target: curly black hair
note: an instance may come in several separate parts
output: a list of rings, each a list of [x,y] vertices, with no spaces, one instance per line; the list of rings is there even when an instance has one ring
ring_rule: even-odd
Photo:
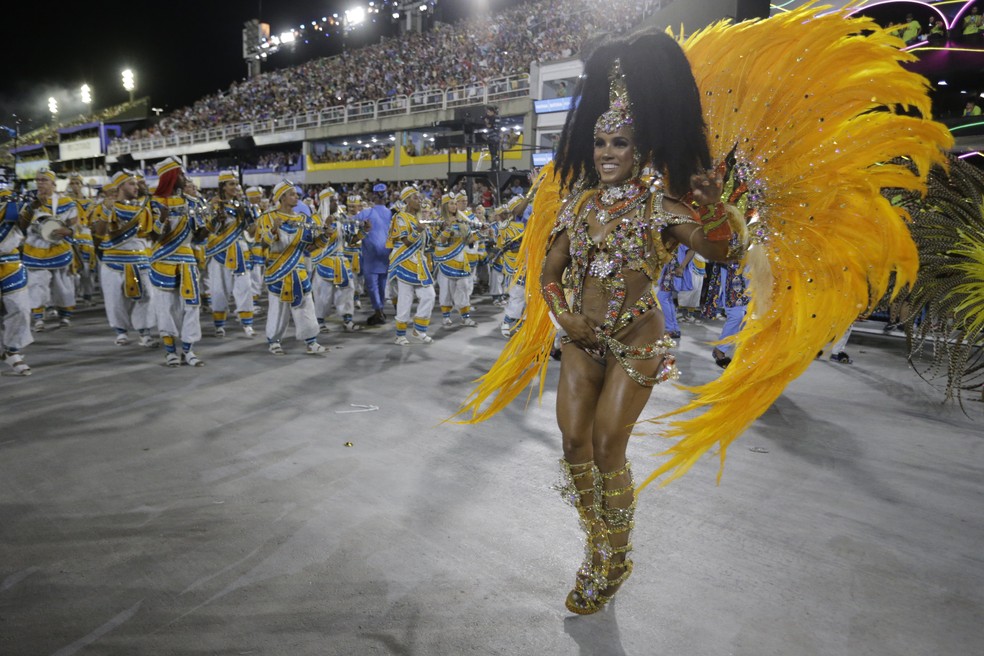
[[[690,189],[690,176],[712,166],[698,88],[689,64],[679,44],[665,32],[649,29],[621,37],[607,37],[596,42],[585,61],[584,73],[573,92],[575,108],[568,116],[558,144],[556,165],[567,186],[581,181],[589,185],[597,184],[598,178],[593,162],[594,124],[609,107],[609,75],[615,60],[620,59],[634,116],[633,130],[636,147],[643,160],[650,162],[665,175],[667,190],[680,197]]]

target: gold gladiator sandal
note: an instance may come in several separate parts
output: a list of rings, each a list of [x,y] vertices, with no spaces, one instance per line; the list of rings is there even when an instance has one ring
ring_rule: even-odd
[[[631,575],[634,563],[627,557],[632,548],[630,533],[634,526],[634,517],[636,505],[635,492],[631,471],[631,463],[627,461],[622,467],[615,471],[601,474],[602,484],[602,502],[601,515],[607,528],[607,538],[610,550],[607,584],[598,597],[601,606],[612,599],[621,586]]]
[[[609,550],[606,525],[601,516],[601,477],[594,463],[571,464],[564,460],[560,460],[564,478],[559,488],[564,498],[577,510],[581,526],[585,533],[585,558],[577,572],[574,589],[567,595],[566,606],[571,612],[578,614],[591,614],[600,609],[602,604],[597,603],[599,596],[608,583],[608,570]]]

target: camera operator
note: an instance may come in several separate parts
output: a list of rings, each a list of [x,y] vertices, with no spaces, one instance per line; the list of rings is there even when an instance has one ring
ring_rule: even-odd
[[[486,131],[486,138],[490,154],[491,164],[491,170],[496,171],[500,170],[501,143],[499,127],[499,117],[498,108],[493,105],[488,105],[485,111],[485,115],[483,120]]]

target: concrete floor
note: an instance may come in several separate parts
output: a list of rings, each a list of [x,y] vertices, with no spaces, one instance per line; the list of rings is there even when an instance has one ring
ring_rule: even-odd
[[[288,340],[286,358],[268,355],[260,338],[206,338],[197,350],[208,366],[167,370],[160,352],[116,345],[100,311],[85,311],[71,329],[45,332],[28,351],[33,377],[0,376],[0,655],[382,654],[691,655],[967,655],[984,653],[984,408],[970,401],[965,415],[907,369],[900,340],[856,333],[849,348],[854,365],[817,361],[731,449],[722,485],[715,486],[716,459],[707,458],[672,486],[644,491],[637,516],[635,573],[610,608],[594,617],[571,617],[562,606],[582,551],[573,511],[552,491],[559,449],[551,392],[524,412],[520,402],[483,426],[440,425],[502,346],[492,306],[480,303],[478,329],[433,329],[435,344],[405,348],[389,344],[392,327],[353,335],[333,334],[324,342],[342,347],[319,359]],[[720,324],[686,328],[678,356],[685,383],[702,382],[718,373],[703,342],[714,338]],[[638,476],[656,466],[657,437],[641,437],[629,443]],[[656,390],[646,417],[681,403],[683,392],[667,385]]]

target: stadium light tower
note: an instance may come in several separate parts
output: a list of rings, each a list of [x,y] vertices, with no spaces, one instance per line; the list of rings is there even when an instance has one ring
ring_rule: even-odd
[[[91,107],[92,101],[91,88],[87,83],[83,83],[80,88],[81,102]]]
[[[57,119],[58,109],[58,103],[56,98],[52,96],[48,98],[48,109],[52,116],[52,121],[55,121]]]
[[[364,8],[360,6],[344,11],[345,19],[345,29],[351,29],[363,23],[366,19],[366,13]]]
[[[123,88],[129,92],[129,100],[132,104],[134,98],[135,82],[135,78],[132,69],[127,68],[121,72]]]

